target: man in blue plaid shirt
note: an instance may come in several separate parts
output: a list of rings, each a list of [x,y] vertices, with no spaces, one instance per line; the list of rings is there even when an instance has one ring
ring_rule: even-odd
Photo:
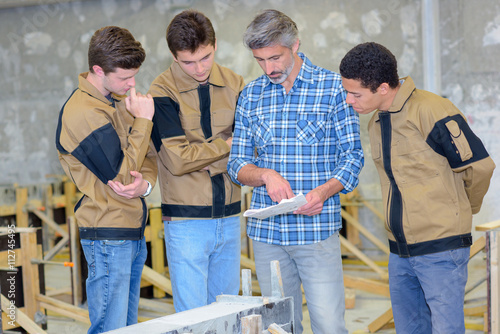
[[[299,45],[298,30],[295,23],[286,15],[276,10],[265,10],[249,24],[243,39],[265,74],[248,84],[241,93],[236,111],[235,129],[228,166],[229,173],[234,182],[254,187],[251,209],[263,208],[293,197],[301,192],[305,195],[308,202],[293,213],[274,216],[264,219],[248,218],[247,233],[254,242],[253,246],[259,283],[263,295],[271,295],[270,270],[270,261],[279,260],[285,295],[294,297],[295,321],[295,333],[302,333],[302,295],[300,285],[304,286],[313,333],[347,333],[344,320],[345,304],[339,233],[341,222],[339,192],[350,192],[357,186],[359,174],[364,162],[359,133],[359,117],[345,102],[346,93],[341,84],[341,77],[337,74],[312,64],[304,54],[298,52]]]

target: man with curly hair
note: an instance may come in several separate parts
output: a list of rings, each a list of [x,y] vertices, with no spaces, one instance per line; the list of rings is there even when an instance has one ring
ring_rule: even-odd
[[[348,52],[341,61],[340,70],[343,85],[347,92],[346,101],[360,114],[368,114],[375,111],[368,125],[372,156],[380,177],[390,249],[389,268],[389,278],[391,301],[397,334],[414,333],[452,333],[457,334],[465,332],[463,306],[470,247],[472,243],[471,229],[472,215],[479,211],[495,166],[479,138],[473,133],[462,113],[448,100],[432,93],[416,88],[411,77],[398,78],[396,58],[388,49],[379,44],[371,42],[358,45]]]

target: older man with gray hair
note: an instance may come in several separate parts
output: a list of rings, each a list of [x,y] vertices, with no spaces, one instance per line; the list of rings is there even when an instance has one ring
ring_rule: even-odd
[[[311,320],[311,326],[314,333],[347,333],[344,320],[345,304],[339,233],[341,222],[339,193],[351,192],[358,185],[358,177],[364,162],[359,133],[359,118],[352,108],[345,102],[346,94],[341,85],[340,75],[312,64],[304,54],[298,52],[300,42],[296,24],[287,15],[275,10],[264,10],[251,22],[244,35],[244,41],[265,74],[248,84],[241,93],[236,110],[234,135],[227,169],[234,182],[254,187],[251,208],[258,209],[272,205],[301,193],[305,195],[307,203],[292,213],[277,215],[263,219],[248,218],[247,235],[255,241],[253,245],[258,279],[263,295],[271,295],[270,272],[270,261],[279,260],[285,295],[294,297],[295,320],[294,333],[302,333],[302,301],[301,284],[303,285]]]

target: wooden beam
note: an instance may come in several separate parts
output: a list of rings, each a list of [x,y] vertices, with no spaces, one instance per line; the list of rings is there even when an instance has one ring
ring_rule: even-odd
[[[167,315],[176,313],[173,304],[171,303],[164,302],[153,299],[140,298],[139,303],[139,308],[144,310],[156,312],[161,313],[164,315]]]
[[[500,267],[500,232],[495,230],[490,230],[486,232],[487,254],[487,282],[488,318],[488,328],[490,334],[499,334],[500,332],[500,275],[499,271]]]
[[[162,213],[160,208],[157,208],[149,210],[150,235],[151,255],[151,266],[153,270],[163,275],[164,275],[165,264],[164,260],[165,252],[164,245]],[[153,289],[153,294],[154,298],[161,298],[165,297],[165,292],[161,289],[155,286]]]
[[[383,222],[385,223],[385,219],[383,214],[378,210],[372,204],[365,200],[360,197],[362,196],[359,196],[359,202],[361,203],[373,213]]]
[[[368,329],[370,333],[373,333],[379,330],[383,327],[393,319],[392,308],[390,308],[380,316],[374,321],[368,325]]]
[[[278,324],[274,323],[273,323],[268,327],[267,331],[272,334],[289,334],[289,333],[281,328]]]
[[[22,264],[23,254],[27,251],[22,248],[15,248],[17,249],[13,249],[13,250],[15,254],[15,262],[11,264],[16,267],[22,266],[23,262]],[[0,252],[0,263],[3,264],[10,264],[12,263],[8,260],[13,261],[12,256],[11,256],[9,260],[9,254],[8,250],[6,250]],[[37,253],[41,254],[42,252],[42,245],[37,245]],[[10,252],[11,254],[12,255],[12,252]],[[17,228],[16,231],[17,233]]]
[[[478,316],[483,317],[485,312],[487,312],[487,305],[481,305],[479,306],[464,308],[464,315],[467,316]]]
[[[36,259],[41,260],[41,255],[37,250],[37,232],[20,233],[21,243],[21,248],[23,249],[22,258],[22,269],[24,304],[26,309],[26,313],[30,318],[34,319],[35,314],[38,310],[38,304],[36,301],[36,296],[40,293],[38,264],[32,264],[31,260]]]
[[[64,184],[65,206],[66,219],[67,218],[74,216],[74,209],[76,193],[76,185],[69,181],[65,181]]]
[[[344,274],[344,286],[346,287],[364,291],[368,292],[387,297],[389,298],[390,296],[389,284],[369,279],[347,275]]]
[[[471,258],[484,249],[486,244],[486,240],[484,236],[481,236],[480,238],[476,240],[470,248],[470,258]]]
[[[26,188],[16,188],[16,226],[19,227],[28,227],[28,213],[26,209],[26,207],[28,200],[28,189]]]
[[[249,269],[253,272],[257,271],[256,270],[255,261],[249,258],[244,255],[241,255],[240,260],[240,265],[241,267]]]
[[[253,314],[241,318],[241,333],[244,334],[261,334],[262,332],[262,316],[258,314]]]
[[[36,298],[40,303],[40,307],[54,312],[78,321],[83,323],[90,324],[89,315],[88,311],[84,309],[75,306],[64,302],[57,299],[40,294],[38,294]]]
[[[351,225],[357,229],[361,233],[370,241],[381,250],[389,256],[390,252],[389,248],[386,243],[382,242],[362,225],[351,215],[345,210],[341,208],[341,214],[344,219]]]
[[[145,265],[143,268],[142,277],[142,279],[150,283],[166,292],[170,295],[173,295],[172,290],[171,281],[164,276],[165,275],[160,274],[149,267]]]
[[[491,222],[479,225],[476,226],[476,231],[488,231],[494,229],[500,228],[500,220],[496,220]]]
[[[29,210],[33,212],[37,217],[41,219],[41,221],[51,228],[53,230],[57,232],[62,236],[60,237],[67,237],[69,233],[65,230],[51,218],[45,213],[38,209],[29,206]]]
[[[341,235],[339,235],[341,245],[348,249],[350,251],[358,258],[375,271],[383,280],[387,280],[388,276],[387,272],[383,270],[373,261],[360,250]]]
[[[19,309],[14,306],[2,293],[1,295],[1,304],[2,312],[8,315],[11,312],[7,310],[13,309],[15,316],[15,322],[25,330],[29,333],[38,334],[48,334],[40,327],[27,315]]]
[[[70,261],[74,263],[74,266],[70,268],[71,275],[72,301],[74,306],[79,305],[83,299],[82,283],[81,264],[81,248],[79,234],[79,230],[74,215],[67,217],[67,222],[69,234],[69,241]]]

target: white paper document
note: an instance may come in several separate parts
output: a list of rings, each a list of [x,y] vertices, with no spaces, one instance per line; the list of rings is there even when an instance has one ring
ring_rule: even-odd
[[[298,195],[290,199],[284,199],[278,204],[268,207],[260,209],[250,209],[245,211],[243,215],[245,217],[252,217],[256,218],[263,219],[276,215],[282,214],[294,211],[303,205],[307,203],[305,196],[301,193]]]

